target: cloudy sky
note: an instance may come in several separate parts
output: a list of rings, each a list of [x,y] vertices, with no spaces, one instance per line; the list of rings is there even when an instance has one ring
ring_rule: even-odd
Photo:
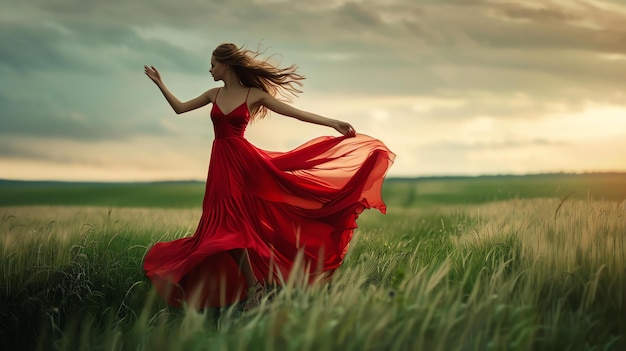
[[[299,108],[351,122],[359,132],[380,138],[398,155],[390,176],[514,174],[545,172],[626,171],[626,1],[570,0],[507,1],[495,0],[177,0],[120,0],[98,1],[72,0],[0,0],[0,179],[28,179],[123,181],[205,178],[213,135],[208,106],[177,117],[152,82],[143,74],[143,64],[153,65],[161,71],[164,81],[181,100],[191,99],[215,85],[208,72],[211,50],[221,42],[233,42],[254,49],[260,46],[284,65],[296,63],[306,78],[303,94],[293,102]],[[256,145],[267,150],[288,150],[315,136],[336,134],[333,130],[275,115],[248,127],[247,138]]]

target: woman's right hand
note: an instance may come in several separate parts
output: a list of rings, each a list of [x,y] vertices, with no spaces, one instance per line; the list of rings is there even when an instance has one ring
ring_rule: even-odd
[[[157,69],[153,66],[144,66],[145,72],[145,73],[153,82],[158,84],[162,82],[161,79],[160,75]]]
[[[341,121],[337,121],[335,126],[334,127],[335,129],[345,136],[349,137],[353,137],[357,135],[355,130],[349,123]]]

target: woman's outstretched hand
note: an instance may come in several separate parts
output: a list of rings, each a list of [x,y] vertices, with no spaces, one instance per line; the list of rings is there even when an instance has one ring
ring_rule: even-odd
[[[352,137],[356,136],[356,132],[355,130],[349,123],[345,122],[339,121],[335,127],[335,129],[345,136]]]
[[[161,83],[161,78],[159,73],[157,69],[153,66],[144,66],[145,74],[155,83]]]

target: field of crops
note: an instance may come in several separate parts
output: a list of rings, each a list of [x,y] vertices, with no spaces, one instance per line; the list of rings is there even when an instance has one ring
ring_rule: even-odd
[[[202,183],[117,184],[0,183],[0,238],[1,262],[0,348],[51,350],[535,350],[626,350],[626,174],[617,174],[514,177],[446,178],[389,181],[385,186],[388,214],[363,213],[347,258],[330,283],[308,286],[294,278],[270,301],[264,301],[259,308],[243,314],[235,305],[219,310],[197,311],[167,307],[155,294],[140,268],[145,251],[156,242],[191,235],[199,219]]]

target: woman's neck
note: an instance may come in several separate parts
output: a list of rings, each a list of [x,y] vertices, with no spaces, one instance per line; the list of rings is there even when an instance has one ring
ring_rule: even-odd
[[[240,81],[234,72],[230,71],[229,70],[223,80],[224,84],[224,89],[226,90],[230,90],[237,89],[243,87]]]

